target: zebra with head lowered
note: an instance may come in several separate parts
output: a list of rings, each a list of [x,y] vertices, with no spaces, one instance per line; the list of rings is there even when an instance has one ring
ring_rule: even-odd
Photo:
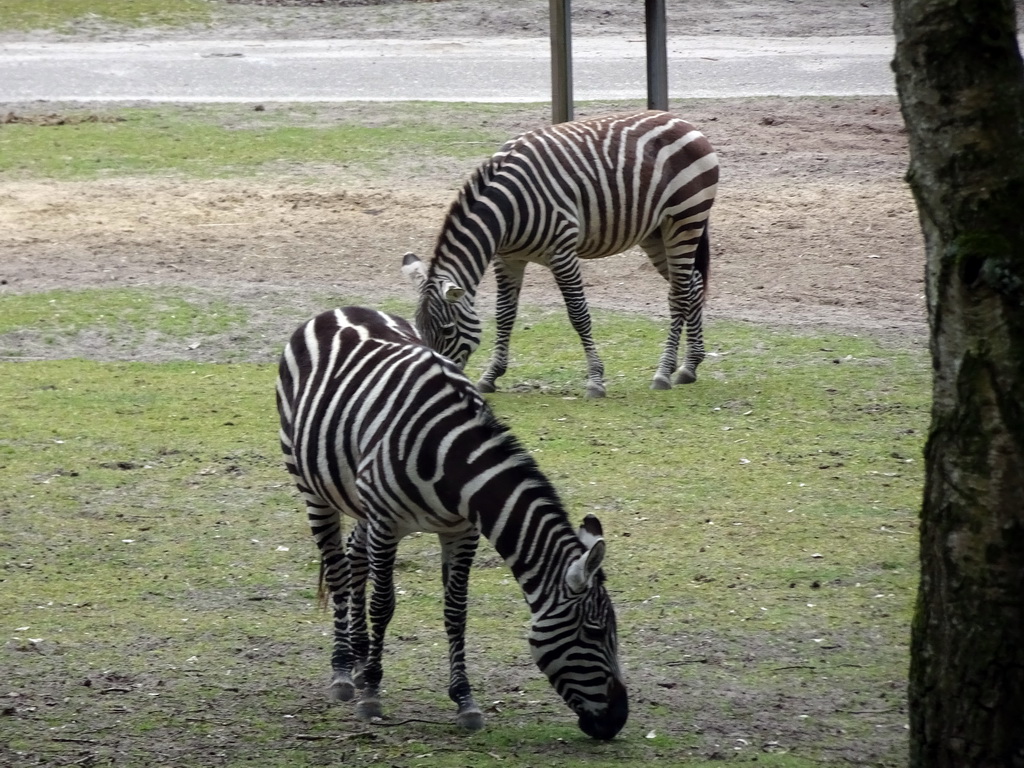
[[[612,739],[628,718],[627,694],[618,665],[615,615],[601,568],[606,546],[598,519],[588,514],[579,533],[572,528],[556,492],[528,453],[496,419],[475,386],[449,360],[423,344],[415,329],[405,320],[371,309],[351,307],[323,313],[301,326],[290,339],[280,360],[277,390],[281,443],[286,465],[304,499],[312,532],[321,554],[321,579],[330,591],[334,613],[331,697],[348,701],[362,688],[356,711],[363,718],[379,717],[384,636],[395,607],[393,572],[399,540],[416,530],[436,533],[440,539],[445,623],[449,644],[449,695],[458,706],[457,723],[470,730],[483,727],[483,716],[473,697],[466,671],[464,649],[469,571],[481,533],[489,539],[521,585],[531,616],[529,643],[534,660],[578,718],[579,728],[594,738]],[[368,576],[373,583],[367,634],[364,592]],[[356,521],[347,542],[343,538],[343,514]]]
[[[690,124],[665,112],[648,111],[636,114],[559,124],[524,134],[508,142],[470,176],[446,216],[429,268],[413,254],[406,254],[402,269],[421,290],[416,323],[426,342],[462,367],[480,342],[481,324],[474,306],[476,290],[488,265],[493,260],[497,286],[497,331],[494,354],[478,385],[483,392],[494,392],[496,379],[506,372],[509,344],[527,263],[535,262],[549,267],[565,300],[570,321],[580,338],[587,360],[587,396],[598,397],[605,395],[604,370],[591,334],[591,324],[578,260],[605,257],[639,245],[669,285],[670,329],[651,385],[655,389],[671,388],[682,330],[687,329],[687,348],[683,364],[675,375],[675,383],[695,382],[697,367],[704,357],[702,317],[710,254],[707,222],[716,192],[719,170],[717,157],[707,139]]]

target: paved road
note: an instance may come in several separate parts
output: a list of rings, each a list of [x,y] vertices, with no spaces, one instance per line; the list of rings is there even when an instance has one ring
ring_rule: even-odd
[[[401,100],[529,102],[550,100],[550,52],[548,39],[490,39],[470,40],[163,41],[128,43],[9,43],[0,45],[0,103],[43,101],[111,101],[210,102]],[[862,95],[895,93],[890,64],[895,45],[891,36],[831,38],[778,38],[674,37],[669,40],[669,94],[671,98],[782,95]],[[645,50],[643,39],[577,38],[573,42],[574,95],[576,100],[641,99],[646,97]]]

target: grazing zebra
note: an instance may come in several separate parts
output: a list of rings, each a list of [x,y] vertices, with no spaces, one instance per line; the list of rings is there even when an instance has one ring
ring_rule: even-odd
[[[481,532],[490,540],[521,586],[531,614],[529,642],[534,660],[578,718],[579,728],[596,739],[611,739],[622,729],[628,714],[627,694],[618,665],[615,615],[601,568],[606,546],[598,519],[588,514],[579,533],[573,529],[555,491],[529,454],[497,420],[475,387],[449,360],[427,347],[409,322],[375,310],[353,307],[325,312],[301,326],[290,339],[280,363],[276,390],[285,463],[304,499],[312,532],[321,554],[321,590],[325,581],[335,609],[331,698],[349,701],[362,688],[356,711],[363,718],[379,717],[383,641],[395,607],[393,571],[399,540],[417,530],[439,535],[450,668],[449,695],[458,706],[457,724],[472,731],[483,726],[483,715],[473,699],[465,665],[464,642],[469,571]],[[342,540],[342,514],[357,520],[346,544]],[[373,583],[367,634],[364,593],[368,576]]]
[[[536,262],[549,267],[564,298],[571,323],[580,337],[587,360],[587,396],[605,396],[604,369],[591,334],[591,324],[578,260],[605,257],[639,245],[669,285],[670,330],[652,382],[653,389],[670,389],[683,327],[687,329],[687,351],[674,382],[695,382],[697,365],[704,359],[702,316],[710,253],[707,222],[715,195],[719,171],[717,157],[707,139],[689,123],[662,111],[647,112],[560,124],[524,134],[508,142],[470,176],[446,216],[429,268],[413,254],[406,254],[402,271],[421,289],[416,323],[426,342],[462,367],[480,342],[481,324],[474,306],[476,290],[489,263],[494,261],[497,290],[497,330],[494,354],[478,385],[483,392],[494,392],[496,379],[506,372],[509,344],[527,262]]]

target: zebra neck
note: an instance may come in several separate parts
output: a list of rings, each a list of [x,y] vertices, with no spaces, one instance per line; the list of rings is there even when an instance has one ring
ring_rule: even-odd
[[[507,516],[501,515],[498,521],[485,514],[480,517],[481,529],[510,569],[522,589],[525,599],[533,614],[543,613],[562,594],[568,567],[585,551],[562,508],[557,501],[550,505],[530,504],[527,515]]]
[[[436,245],[432,266],[433,273],[446,276],[473,296],[490,262],[499,249],[504,237],[508,218],[508,199],[488,183],[493,171],[486,163],[472,175],[449,210]]]

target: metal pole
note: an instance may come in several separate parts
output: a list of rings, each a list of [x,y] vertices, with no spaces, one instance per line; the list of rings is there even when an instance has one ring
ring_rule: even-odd
[[[665,0],[645,0],[645,14],[647,65],[648,109],[668,110],[667,42]]]
[[[552,81],[552,123],[566,122],[573,119],[573,92],[571,42],[571,0],[550,0],[550,22]]]

